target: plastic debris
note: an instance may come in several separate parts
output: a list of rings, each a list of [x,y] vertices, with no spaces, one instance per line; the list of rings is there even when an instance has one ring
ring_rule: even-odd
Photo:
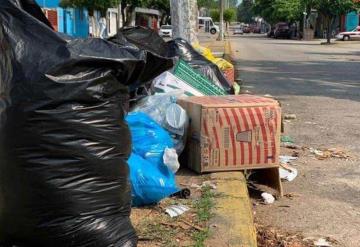
[[[189,119],[185,110],[181,106],[176,103],[177,99],[182,93],[181,91],[173,91],[172,93],[152,95],[145,98],[140,101],[132,111],[133,112],[141,112],[146,114],[153,119],[156,123],[160,125],[168,131],[172,138],[175,146],[175,148],[178,154],[181,154],[185,146],[186,133]]]
[[[316,158],[320,160],[324,160],[330,158],[347,159],[351,158],[343,149],[333,148],[320,150],[318,149],[310,148],[309,151],[313,154],[314,154]]]
[[[178,160],[178,156],[175,149],[171,148],[165,148],[164,154],[163,157],[164,164],[175,174],[179,169],[180,168],[180,164]]]
[[[189,210],[190,210],[190,208],[184,205],[180,204],[178,205],[173,205],[165,208],[165,212],[172,218],[177,217],[183,214]]]
[[[297,118],[295,114],[285,114],[284,117],[285,120],[295,120]]]
[[[203,75],[197,70],[191,67],[188,63],[181,59],[180,59],[176,65],[174,69],[174,75],[184,81],[190,86],[196,90],[200,91],[203,94],[208,96],[211,95],[227,95],[228,93],[221,87],[211,82],[211,80],[207,78],[207,77]]]
[[[280,164],[279,173],[280,171],[280,178],[286,180],[290,182],[294,180],[297,177],[298,173],[297,169],[293,168],[286,164]]]
[[[199,190],[205,187],[209,187],[214,190],[218,189],[217,188],[217,186],[213,183],[210,181],[205,181],[200,185],[192,183],[194,184],[190,184],[192,185],[190,187],[194,189],[198,189]]]
[[[261,195],[263,199],[265,204],[272,204],[276,201],[275,200],[274,196],[268,193],[265,192],[261,194]]]
[[[288,156],[279,156],[280,162],[282,164],[292,163],[290,162],[298,159],[298,157]]]
[[[293,139],[289,136],[286,136],[282,135],[281,138],[281,142],[286,143],[294,143]]]
[[[164,164],[164,155],[167,148],[173,148],[174,145],[169,133],[144,113],[138,112],[136,113],[130,113],[126,118],[131,131],[133,146],[132,150],[133,152],[128,162],[130,170],[130,178],[132,189],[133,206],[140,206],[153,204],[179,191],[179,188],[177,187],[175,177],[173,172],[168,166]],[[172,164],[169,166],[176,170],[176,164]],[[173,163],[175,157],[171,157]]]
[[[332,246],[329,242],[322,238],[320,238],[320,239],[314,242],[314,245],[317,247],[332,247]]]
[[[202,96],[206,95],[204,93],[188,84],[170,72],[164,72],[156,78],[153,81],[152,87],[156,93],[171,93],[175,91],[182,90],[183,92],[183,96]]]

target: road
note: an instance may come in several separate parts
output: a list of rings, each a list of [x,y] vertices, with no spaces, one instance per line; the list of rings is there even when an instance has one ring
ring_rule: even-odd
[[[360,247],[360,165],[358,158],[360,151],[360,43],[342,43],[334,45],[320,45],[320,42],[309,42],[285,40],[275,40],[253,35],[237,38],[231,38],[233,51],[238,59],[236,63],[240,70],[240,76],[244,82],[243,89],[258,94],[270,94],[281,101],[284,113],[296,114],[298,119],[285,123],[285,133],[293,138],[297,144],[307,147],[320,148],[344,148],[351,156],[351,160],[329,159],[320,161],[316,159],[308,152],[301,152],[299,160],[294,163],[299,171],[299,175],[295,181],[284,183],[285,192],[294,195],[293,199],[284,198],[271,205],[260,205],[256,206],[257,217],[261,223],[271,225],[287,231],[300,232],[307,237],[329,237],[338,241],[338,246]]]

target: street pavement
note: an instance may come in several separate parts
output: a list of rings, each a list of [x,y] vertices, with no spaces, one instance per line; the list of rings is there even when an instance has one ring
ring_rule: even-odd
[[[256,205],[257,218],[262,224],[275,226],[287,231],[301,232],[307,237],[329,237],[338,241],[338,246],[360,247],[360,165],[358,158],[360,151],[360,42],[340,42],[334,45],[320,45],[320,41],[302,41],[269,39],[264,36],[256,35],[245,35],[240,37],[231,37],[232,48],[237,60],[236,64],[240,70],[240,77],[244,80],[243,90],[248,90],[259,95],[270,94],[281,101],[284,113],[296,114],[297,118],[285,124],[285,133],[293,138],[297,144],[308,147],[319,148],[342,148],[348,151],[352,157],[349,161],[337,159],[317,160],[308,152],[301,152],[301,157],[294,163],[299,171],[299,175],[294,182],[284,183],[285,193],[293,195],[292,199],[284,198],[271,205]]]

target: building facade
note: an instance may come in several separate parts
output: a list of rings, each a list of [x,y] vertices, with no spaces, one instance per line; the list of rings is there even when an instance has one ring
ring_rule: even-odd
[[[80,37],[84,38],[89,36],[89,21],[87,10],[78,8],[62,8],[59,6],[60,0],[36,0],[53,26],[55,30],[66,34],[70,36],[76,37]]]

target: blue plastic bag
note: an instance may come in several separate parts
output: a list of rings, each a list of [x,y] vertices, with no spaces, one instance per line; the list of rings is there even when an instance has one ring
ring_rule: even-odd
[[[161,200],[179,191],[179,189],[176,184],[175,176],[167,166],[163,162],[163,157],[165,148],[173,148],[174,146],[173,142],[169,134],[160,126],[144,113],[131,113],[126,118],[131,132],[133,145],[132,150],[132,154],[128,161],[130,169],[130,178],[132,189],[132,200],[133,206],[140,206],[158,203]]]

